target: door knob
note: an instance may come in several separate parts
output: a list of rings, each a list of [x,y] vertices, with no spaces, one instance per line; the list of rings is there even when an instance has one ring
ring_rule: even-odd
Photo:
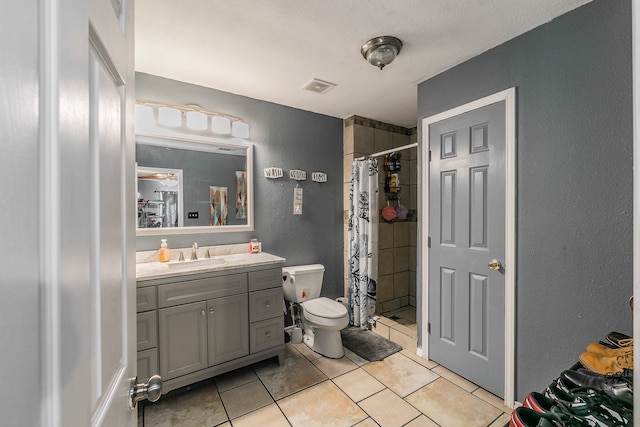
[[[152,375],[146,383],[137,383],[137,376],[131,379],[131,383],[129,391],[130,400],[129,403],[131,410],[136,407],[137,402],[146,398],[151,402],[155,402],[161,397],[162,391],[162,378],[158,375]]]
[[[488,264],[488,268],[495,271],[500,270],[502,266],[500,261],[497,259],[492,259]]]

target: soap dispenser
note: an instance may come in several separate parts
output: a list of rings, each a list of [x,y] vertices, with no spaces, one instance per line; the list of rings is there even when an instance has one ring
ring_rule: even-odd
[[[161,243],[158,255],[159,255],[159,262],[169,262],[170,258],[170,254],[169,249],[167,243],[167,239],[161,239]]]

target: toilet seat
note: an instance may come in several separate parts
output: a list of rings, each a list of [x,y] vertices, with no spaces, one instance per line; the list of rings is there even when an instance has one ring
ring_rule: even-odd
[[[346,307],[342,304],[325,297],[320,297],[300,303],[303,309],[303,315],[305,319],[320,326],[334,326],[343,322],[348,316]]]

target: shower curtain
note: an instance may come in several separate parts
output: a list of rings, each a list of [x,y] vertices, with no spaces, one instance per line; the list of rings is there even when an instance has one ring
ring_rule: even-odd
[[[363,329],[369,329],[369,319],[375,315],[377,280],[378,213],[378,165],[375,159],[370,158],[363,160],[355,160],[352,166],[352,176],[350,190],[350,204],[348,226],[348,239],[349,243],[348,254],[349,311],[350,323]]]

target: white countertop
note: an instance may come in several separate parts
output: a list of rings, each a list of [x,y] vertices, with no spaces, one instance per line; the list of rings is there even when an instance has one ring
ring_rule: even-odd
[[[253,253],[246,253],[241,253],[211,256],[209,259],[199,259],[196,261],[178,261],[173,259],[167,263],[161,263],[156,261],[150,262],[140,262],[136,264],[136,280],[141,281],[165,277],[177,277],[189,275],[196,273],[213,272],[258,266],[264,266],[272,264],[283,264],[285,259],[265,252]]]

